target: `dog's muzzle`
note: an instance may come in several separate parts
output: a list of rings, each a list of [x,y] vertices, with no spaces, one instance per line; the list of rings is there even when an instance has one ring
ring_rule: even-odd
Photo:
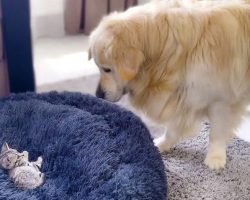
[[[100,98],[104,99],[105,97],[105,93],[102,89],[100,85],[99,84],[96,91],[96,95],[99,99]]]

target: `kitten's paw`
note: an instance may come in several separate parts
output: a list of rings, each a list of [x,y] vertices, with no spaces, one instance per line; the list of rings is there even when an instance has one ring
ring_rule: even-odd
[[[41,155],[40,157],[38,157],[37,161],[38,163],[42,163],[43,161],[43,159]]]
[[[26,151],[24,151],[22,152],[25,157],[28,158],[29,153]]]
[[[154,140],[154,144],[157,148],[158,146],[158,148],[160,152],[161,153],[170,151],[171,145],[169,145],[166,141],[165,137],[160,137],[155,139]]]
[[[212,170],[216,170],[223,169],[225,167],[226,161],[226,156],[224,155],[210,155],[208,154],[205,160],[205,164]]]
[[[44,173],[40,173],[40,178],[43,183],[45,177]]]

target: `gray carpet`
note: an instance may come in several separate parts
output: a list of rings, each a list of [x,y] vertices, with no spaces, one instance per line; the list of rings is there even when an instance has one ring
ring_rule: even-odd
[[[168,178],[169,196],[169,200],[184,200],[182,199],[194,200],[250,200],[250,143],[244,141],[240,139],[235,139],[229,144],[227,154],[227,164],[225,169],[217,172],[209,170],[203,163],[206,154],[208,141],[208,124],[197,137],[178,144],[167,154],[163,155],[164,162],[166,167],[166,173]]]
[[[166,167],[166,174],[168,178],[169,200],[238,200],[250,200],[250,143],[244,141],[239,139],[235,139],[229,144],[228,151],[227,164],[225,169],[219,172],[215,172],[208,169],[203,163],[206,155],[208,139],[207,136],[209,129],[207,124],[197,137],[178,144],[167,154],[163,155],[163,159]],[[42,92],[53,90],[61,91],[65,90],[72,91],[79,91],[93,94],[97,83],[98,78],[97,74],[92,76],[86,77],[80,79],[70,80],[53,84],[41,86],[37,88],[37,91]],[[160,136],[164,130],[163,128],[155,125],[149,120],[138,113],[137,114],[141,116],[150,129],[151,133],[154,138]],[[118,104],[127,108],[135,112],[135,110],[131,107],[126,98],[124,98]]]

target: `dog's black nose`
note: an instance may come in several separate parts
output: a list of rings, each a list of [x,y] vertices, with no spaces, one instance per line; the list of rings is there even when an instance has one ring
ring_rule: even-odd
[[[96,91],[96,95],[99,99],[100,98],[104,99],[105,98],[105,94],[100,85],[99,84]]]

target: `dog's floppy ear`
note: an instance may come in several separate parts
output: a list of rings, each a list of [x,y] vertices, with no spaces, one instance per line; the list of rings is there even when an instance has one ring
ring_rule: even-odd
[[[141,65],[144,61],[144,57],[143,53],[139,50],[132,47],[127,47],[129,48],[118,49],[113,53],[115,54],[114,59],[114,64],[121,79],[125,81],[129,81],[133,79],[136,75],[138,72]]]

